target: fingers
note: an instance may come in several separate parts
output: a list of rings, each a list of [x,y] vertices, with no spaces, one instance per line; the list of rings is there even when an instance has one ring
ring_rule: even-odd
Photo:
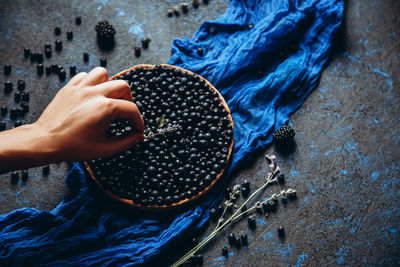
[[[96,67],[87,74],[82,80],[81,84],[85,86],[94,86],[105,82],[109,80],[108,74],[106,69],[101,67]]]
[[[70,80],[68,84],[72,85],[76,85],[88,74],[85,72],[80,72],[80,73],[76,75]]]
[[[123,119],[127,120],[133,125],[135,125],[139,132],[139,133],[143,133],[144,131],[144,124],[143,119],[141,115],[137,106],[133,103],[125,100],[115,99],[111,99],[113,106],[113,112],[112,116],[111,121],[117,119]]]
[[[117,99],[123,99],[132,102],[133,100],[132,94],[129,86],[128,83],[122,80],[114,80],[112,81],[104,82],[104,83],[97,85],[92,89],[96,91],[96,92],[105,96],[105,97]]]

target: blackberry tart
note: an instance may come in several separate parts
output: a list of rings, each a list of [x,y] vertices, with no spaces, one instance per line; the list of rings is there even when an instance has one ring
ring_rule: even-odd
[[[134,207],[149,210],[158,210],[174,207],[194,201],[210,190],[223,174],[229,161],[233,145],[233,123],[229,108],[220,93],[204,78],[190,71],[172,65],[137,65],[110,78],[126,80],[130,85],[133,97],[143,117],[145,126],[144,141],[136,144],[127,150],[108,158],[97,159],[85,163],[88,173],[94,181],[109,197]],[[108,134],[112,136],[120,136],[135,130],[125,120],[111,123]]]

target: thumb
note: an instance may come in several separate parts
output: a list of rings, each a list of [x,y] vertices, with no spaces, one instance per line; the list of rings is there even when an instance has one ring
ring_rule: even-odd
[[[132,102],[126,100],[120,99],[111,99],[109,100],[113,102],[115,109],[114,107],[113,112],[111,115],[111,120],[122,119],[128,120],[132,126],[135,126],[139,133],[143,133],[144,131],[144,122],[142,117],[137,106]]]

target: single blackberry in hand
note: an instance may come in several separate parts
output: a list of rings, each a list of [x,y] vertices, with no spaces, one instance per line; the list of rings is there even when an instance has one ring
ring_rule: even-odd
[[[294,135],[295,137],[295,132],[293,128],[292,128],[288,125],[284,125],[273,134],[273,138],[276,143],[281,144],[289,143],[289,142],[293,141]]]
[[[111,49],[114,45],[114,37],[116,33],[116,32],[113,26],[107,21],[100,21],[102,22],[98,22],[95,28],[97,35],[98,45],[99,43],[100,48],[105,49]]]

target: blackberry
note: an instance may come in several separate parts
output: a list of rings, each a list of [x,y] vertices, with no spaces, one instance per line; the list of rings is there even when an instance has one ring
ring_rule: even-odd
[[[76,25],[80,25],[82,21],[81,17],[79,16],[78,15],[75,19],[75,21]]]
[[[103,49],[109,49],[113,47],[115,43],[115,41],[114,37],[116,33],[116,32],[113,26],[107,21],[101,21],[96,24],[95,29],[95,30],[97,34],[97,40],[100,48]]]
[[[290,142],[293,141],[294,135],[295,137],[295,132],[293,128],[286,124],[287,125],[283,125],[281,128],[274,132],[273,137],[274,141],[278,144],[285,144]]]

